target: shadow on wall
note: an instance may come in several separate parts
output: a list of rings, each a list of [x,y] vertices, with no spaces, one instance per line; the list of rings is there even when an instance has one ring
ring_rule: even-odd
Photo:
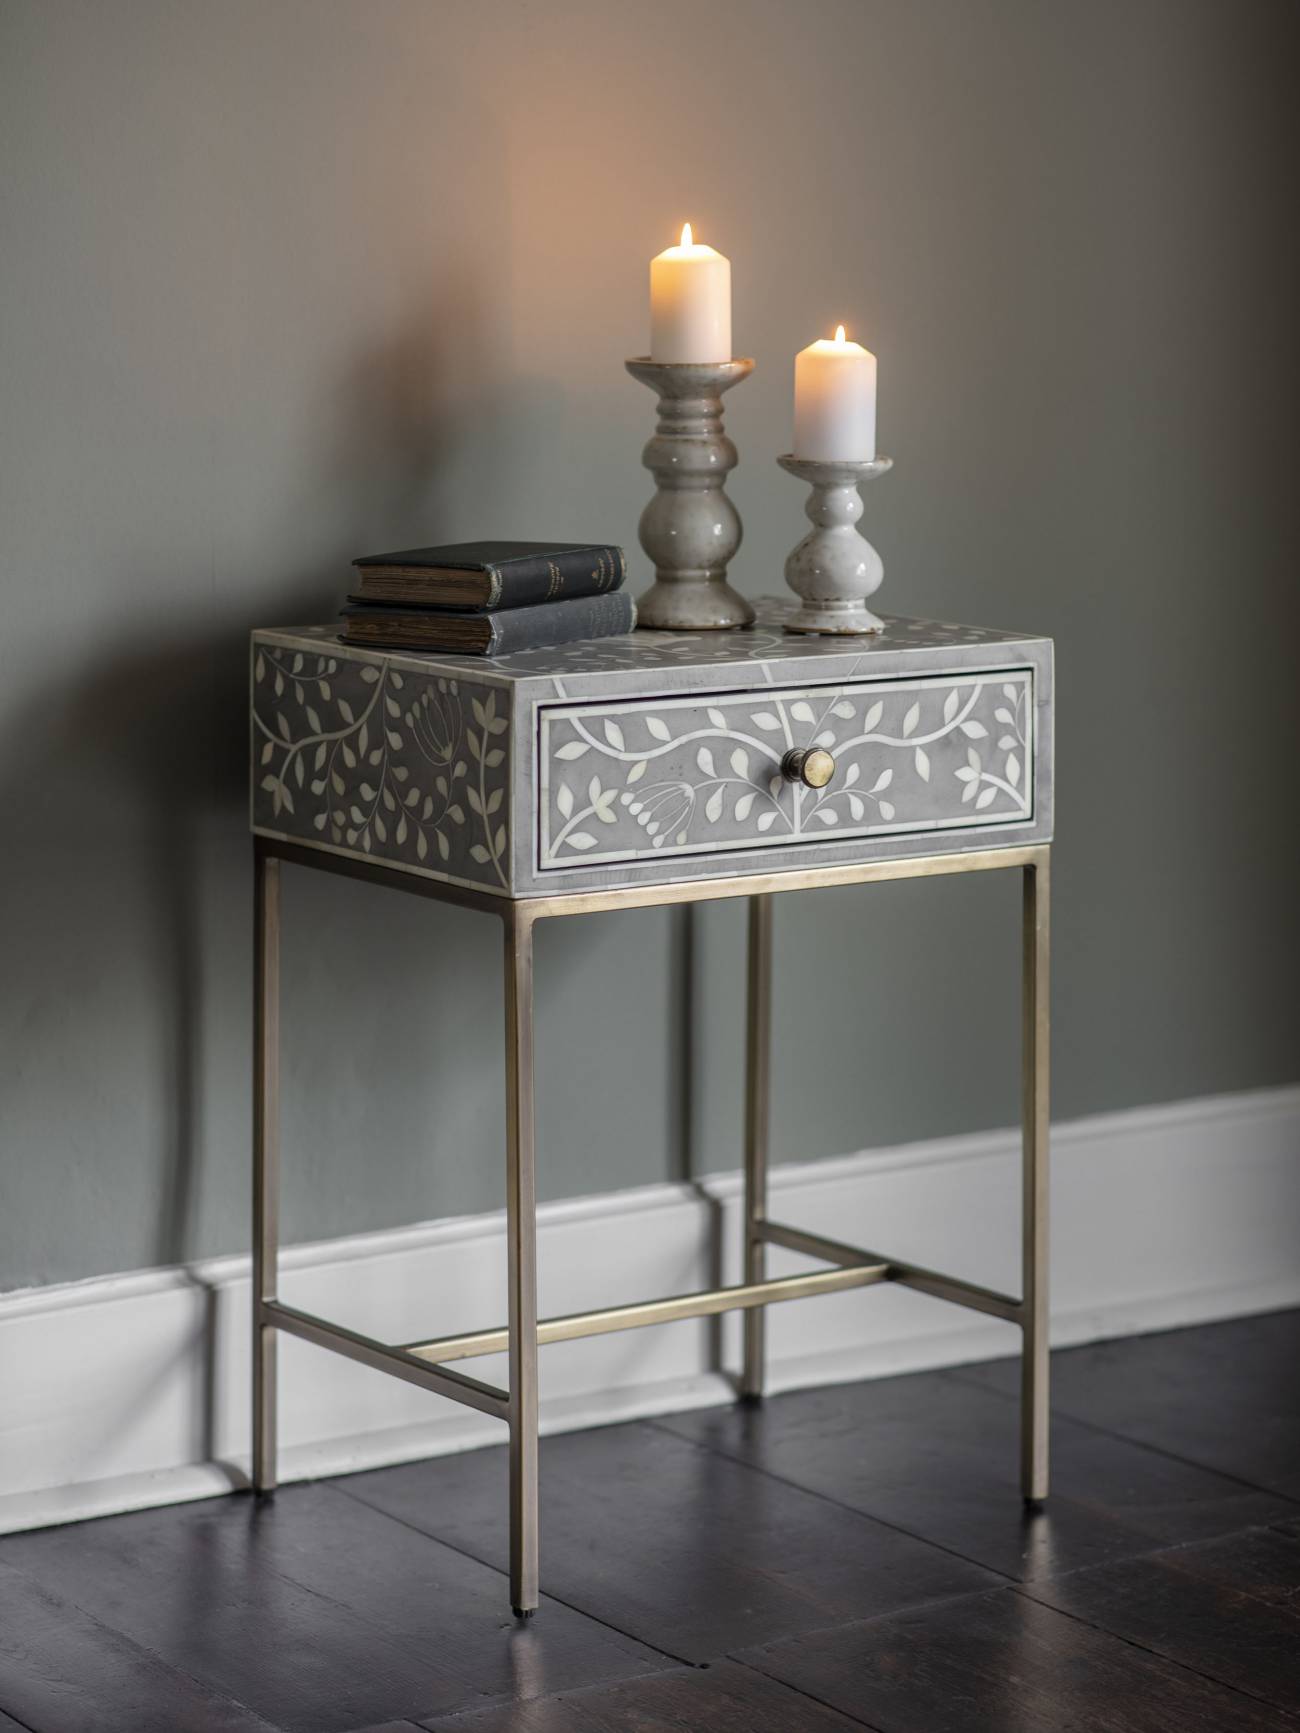
[[[7,958],[8,987],[20,1015],[18,1081],[25,1097],[16,1146],[51,1151],[40,1181],[30,1173],[11,1221],[28,1226],[28,1253],[5,1268],[9,1281],[59,1281],[125,1265],[120,1240],[135,1245],[134,1265],[181,1266],[214,1250],[208,1212],[214,1190],[244,1200],[243,1179],[204,1172],[204,1157],[239,1155],[251,1044],[251,874],[246,863],[248,631],[257,624],[321,619],[336,608],[358,551],[468,534],[450,491],[468,466],[487,466],[511,436],[485,363],[474,298],[456,288],[413,304],[400,324],[358,347],[323,391],[314,446],[288,470],[284,489],[183,566],[143,549],[122,552],[80,581],[112,632],[63,652],[42,677],[38,699],[14,714],[0,766],[0,811],[41,817],[15,839],[26,920]],[[692,910],[676,912],[669,1083],[676,1104],[674,1173],[691,1182]],[[212,1461],[219,1429],[213,1407],[218,1322],[216,1293],[195,1274],[205,1320],[194,1363],[207,1399],[198,1451]],[[245,455],[259,443],[253,404],[240,456],[251,499],[266,482]],[[715,1283],[722,1281],[718,1220],[710,1234]],[[150,1391],[132,1391],[131,1414],[150,1404]],[[213,1132],[218,1108],[234,1131]],[[195,505],[213,480],[197,478]],[[303,558],[304,525],[313,551]]]
[[[0,811],[20,816],[7,852],[25,914],[6,959],[7,986],[16,1015],[17,1139],[27,1150],[30,1204],[17,1200],[16,1229],[26,1220],[31,1258],[9,1266],[9,1281],[58,1280],[88,1273],[85,1243],[109,1244],[108,1212],[121,1224],[148,1208],[153,1222],[139,1264],[181,1265],[197,1253],[204,1100],[205,1013],[212,1004],[212,961],[248,958],[252,893],[211,896],[212,873],[231,859],[246,860],[248,632],[257,624],[320,619],[340,602],[351,559],[372,544],[437,539],[448,534],[447,471],[453,446],[490,446],[501,416],[488,371],[478,365],[479,321],[469,292],[451,287],[430,311],[428,296],[400,325],[351,355],[328,390],[317,450],[291,470],[287,492],[261,524],[237,523],[180,570],[146,551],[115,552],[109,568],[85,576],[85,593],[101,622],[130,613],[152,622],[145,630],[116,624],[107,643],[84,631],[85,657],[45,671],[36,700],[13,714],[0,771]],[[58,1235],[77,1235],[77,1255],[64,1257]],[[206,1365],[212,1368],[214,1312],[210,1305]],[[304,525],[315,552],[301,555]],[[156,1036],[141,1030],[141,1004]],[[237,1030],[222,1042],[239,1053]],[[159,574],[146,590],[140,570]]]
[[[65,843],[39,855],[32,925],[74,927],[80,918],[111,929],[94,954],[129,953],[165,1009],[166,1045],[155,1075],[165,1105],[152,1260],[169,1265],[193,1256],[204,961],[202,889],[206,849],[246,834],[248,635],[253,626],[328,618],[342,600],[352,559],[375,539],[445,534],[447,456],[465,441],[464,392],[479,329],[469,293],[453,289],[412,309],[408,319],[347,359],[327,397],[318,449],[296,471],[285,502],[256,533],[256,556],[204,548],[192,569],[161,572],[145,603],[136,560],[118,556],[114,570],[86,577],[108,595],[135,579],[132,609],[144,619],[189,618],[176,630],[130,628],[111,645],[98,642],[80,668],[53,669],[42,681],[39,701],[14,716],[7,735],[14,751],[0,766],[0,799],[9,814],[47,813]],[[76,1022],[95,1008],[78,989],[68,955],[50,960],[37,945],[19,952],[9,986],[16,999],[34,1004],[63,990],[66,1041],[81,1051],[86,1072],[97,1062],[89,1028]],[[107,854],[118,872],[130,872],[141,895],[134,908],[87,904],[86,887]],[[498,404],[475,368],[474,436],[489,439]],[[247,955],[246,928],[216,936],[222,948]],[[305,528],[320,552],[307,561],[293,551]],[[227,546],[248,547],[248,525],[236,525]],[[84,1160],[94,1161],[94,1135],[81,1141]]]
[[[345,363],[329,404],[331,434],[323,467],[332,495],[331,515],[348,526],[354,541],[341,553],[335,590],[315,597],[317,618],[323,599],[333,599],[352,558],[369,549],[365,535],[415,537],[417,542],[439,540],[448,515],[445,474],[449,458],[465,443],[467,423],[477,439],[489,438],[500,413],[500,399],[481,389],[485,375],[478,363],[487,352],[480,311],[467,284],[449,286],[439,293],[421,296],[401,324],[366,345]],[[311,508],[319,510],[320,480],[312,475],[307,491]]]

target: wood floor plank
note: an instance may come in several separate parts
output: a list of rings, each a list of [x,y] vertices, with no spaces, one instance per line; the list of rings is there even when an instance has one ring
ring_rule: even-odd
[[[921,1542],[648,1425],[634,1424],[542,1440],[542,1585],[552,1594],[661,1650],[691,1661],[709,1660],[735,1647],[980,1587],[991,1581],[986,1572]],[[357,1496],[495,1564],[506,1557],[505,1454],[495,1449],[369,1473],[341,1483]]]
[[[522,1628],[509,1614],[507,1583],[501,1575],[327,1487],[286,1487],[269,1503],[234,1497],[7,1538],[0,1555],[185,1671],[247,1704],[289,1733],[330,1733],[457,1709],[498,1694],[524,1695],[638,1673],[665,1663],[658,1656],[559,1605]]]
[[[419,1723],[407,1720],[386,1722],[381,1725],[373,1725],[365,1728],[349,1730],[349,1733],[424,1733]]]
[[[1029,1592],[1039,1600],[1280,1708],[1300,1715],[1300,1540],[1266,1529],[1083,1571],[1030,1587]]]
[[[739,1658],[823,1702],[863,1718],[882,1733],[1093,1733],[1277,1733],[1293,1724],[1276,1711],[1006,1588],[745,1652]]]
[[[551,1598],[527,1627],[506,1616],[504,1452],[490,1451],[283,1491],[268,1505],[237,1497],[0,1539],[0,1733],[581,1733],[830,1733],[853,1726],[897,1733],[1300,1733],[1300,1497],[1289,1497],[1300,1400],[1293,1392],[1300,1323],[1290,1314],[1058,1354],[1056,1389],[1074,1415],[1057,1416],[1054,1494],[1045,1517],[1025,1519],[1018,1496],[1014,1368],[994,1366],[778,1397],[757,1411],[728,1408],[543,1441],[542,1577]]]
[[[536,1618],[522,1624],[510,1614],[508,1577],[332,1486],[308,1485],[282,1491],[261,1530],[261,1558],[270,1569],[350,1610],[417,1655],[434,1658],[463,1703],[477,1697],[539,1695],[641,1674],[670,1664],[660,1653],[559,1602],[548,1601]],[[436,1711],[440,1704],[417,1705],[422,1715]]]
[[[118,1631],[99,1622],[22,1571],[0,1562],[0,1701],[16,1720],[0,1713],[0,1728],[18,1727],[24,1733],[196,1733],[276,1733],[275,1726],[246,1707],[171,1666]]]
[[[775,1680],[725,1660],[706,1669],[683,1669],[613,1686],[600,1687],[520,1704],[507,1704],[425,1724],[431,1733],[860,1733],[864,1723],[824,1707]]]
[[[1015,1579],[1026,1580],[1267,1522],[1290,1511],[1289,1501],[1061,1417],[1052,1424],[1052,1495],[1044,1512],[1026,1513],[1019,1494],[1019,1403],[977,1385],[937,1372],[773,1397],[756,1409],[731,1405],[666,1417],[654,1424],[889,1522]]]
[[[1053,1406],[1056,1410],[1300,1501],[1300,1311],[1293,1310],[1060,1351],[1053,1355]],[[1014,1362],[967,1368],[960,1376],[1010,1394],[1018,1375]]]

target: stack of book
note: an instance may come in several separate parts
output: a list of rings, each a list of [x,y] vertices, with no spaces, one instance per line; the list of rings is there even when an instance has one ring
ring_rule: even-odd
[[[625,589],[626,563],[622,549],[613,546],[531,542],[490,541],[408,550],[356,560],[357,584],[343,612],[342,641],[368,647],[491,655],[624,634],[636,625],[635,605]]]

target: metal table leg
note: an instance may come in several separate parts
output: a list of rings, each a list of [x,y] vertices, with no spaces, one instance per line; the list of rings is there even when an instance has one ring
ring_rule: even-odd
[[[279,951],[281,862],[258,846],[255,858],[254,1149],[252,1318],[253,1400],[252,1480],[255,1491],[269,1494],[276,1486],[277,1329],[262,1318],[261,1303],[277,1296],[280,1186],[279,1044],[280,956]]]
[[[504,916],[507,1137],[507,1226],[508,1254],[510,1579],[512,1608],[517,1616],[530,1616],[538,1607],[538,1506],[536,1220],[534,1140],[533,917],[517,907]]]
[[[746,1101],[744,1151],[744,1281],[747,1285],[764,1280],[767,1245],[761,1230],[767,1215],[767,1182],[769,1141],[772,942],[772,897],[759,895],[748,899],[747,999],[746,1032]],[[765,1341],[765,1308],[760,1306],[744,1311],[741,1398],[754,1403],[762,1398],[764,1383]]]
[[[1023,1232],[1021,1434],[1021,1477],[1023,1496],[1033,1504],[1045,1500],[1048,1490],[1049,1423],[1048,1200],[1049,1132],[1049,1041],[1050,881],[1049,852],[1045,848],[1036,862],[1023,868],[1022,1227]]]

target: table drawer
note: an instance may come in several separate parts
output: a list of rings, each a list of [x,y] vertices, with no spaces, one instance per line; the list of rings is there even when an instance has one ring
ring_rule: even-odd
[[[626,863],[941,831],[993,831],[1034,821],[1035,700],[1033,668],[1000,668],[931,678],[891,679],[708,695],[668,695],[618,703],[545,704],[539,712],[538,871],[560,873],[604,863]],[[817,790],[789,780],[781,768],[788,753],[816,746],[831,753],[836,767],[828,785]]]

